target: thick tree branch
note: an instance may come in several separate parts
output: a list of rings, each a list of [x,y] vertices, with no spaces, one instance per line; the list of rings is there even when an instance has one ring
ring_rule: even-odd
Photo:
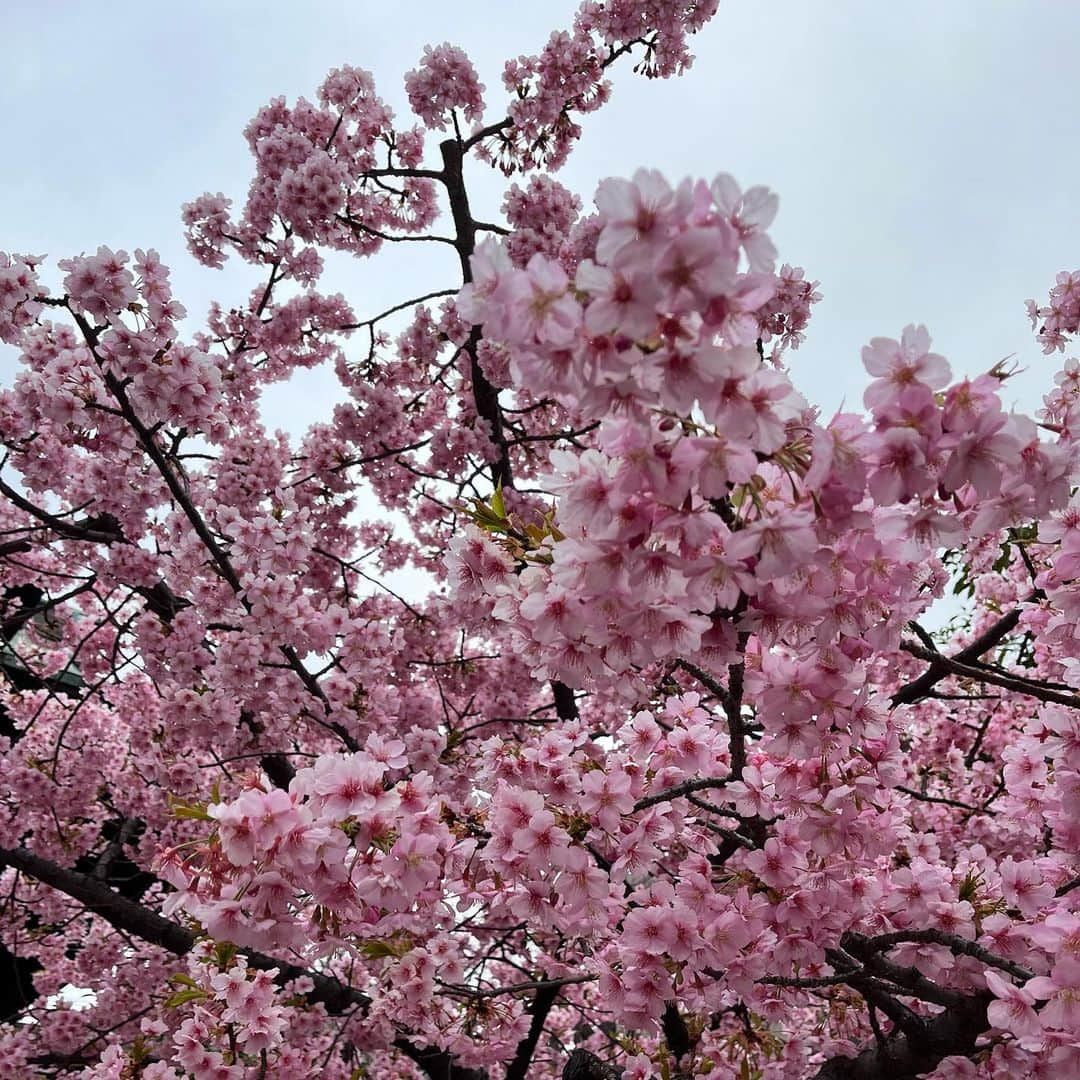
[[[477,348],[481,337],[480,327],[473,327],[466,345],[466,351],[470,359],[470,377],[475,407],[478,415],[489,424],[492,440],[500,455],[492,467],[492,479],[497,487],[513,487],[513,478],[497,390],[488,380],[479,364]],[[476,224],[472,217],[462,171],[463,153],[461,143],[451,138],[440,145],[444,163],[444,182],[446,186],[456,234],[455,247],[458,252],[464,283],[472,281],[471,257],[475,249]]]
[[[498,451],[498,458],[491,464],[491,479],[496,488],[512,488],[514,483],[512,466],[498,391],[488,380],[479,363],[478,346],[481,339],[481,327],[473,326],[464,348],[469,358],[470,380],[475,408],[478,416],[488,423],[491,440]],[[458,252],[464,284],[472,281],[471,259],[475,248],[477,224],[472,216],[463,175],[463,153],[483,135],[479,133],[464,145],[456,139],[446,140],[439,145],[445,167],[440,177],[446,187],[455,229],[454,246]],[[577,719],[578,709],[571,689],[560,682],[552,682],[557,715],[564,720]],[[509,125],[509,120],[492,126],[489,135]]]
[[[1004,675],[984,666],[974,666],[960,662],[956,657],[945,657],[911,641],[903,641],[900,646],[904,651],[930,662],[931,667],[927,674],[938,672],[942,678],[952,675],[998,686],[1023,695],[1072,708],[1080,708],[1080,695],[1064,693],[1034,681],[1017,676]],[[897,704],[898,693],[891,700]]]
[[[1024,981],[1033,977],[1032,972],[983,948],[975,942],[937,929],[900,931],[870,937],[852,932],[842,935],[840,950],[827,950],[827,956],[844,980],[894,1021],[896,1032],[866,1048],[855,1058],[837,1057],[825,1062],[812,1080],[908,1080],[933,1070],[944,1057],[969,1054],[989,1025],[986,1010],[994,996],[984,991],[966,993],[937,986],[915,969],[899,965],[882,955],[894,946],[907,943],[937,944],[971,957]],[[903,1014],[892,1015],[899,1003],[863,971],[872,971],[901,989],[897,991],[943,1006],[943,1011],[934,1017],[920,1017],[903,1007]],[[842,970],[850,965],[850,957],[856,957],[866,966],[862,971]]]
[[[899,944],[935,944],[948,948],[954,952],[973,957],[986,965],[1000,969],[1022,981],[1034,979],[1034,973],[1015,963],[999,956],[976,943],[960,936],[936,929],[904,930],[878,935],[872,938],[853,932],[845,933],[840,940],[841,947],[854,955],[861,956],[884,952]]]
[[[683,1017],[675,1001],[667,1001],[661,1019],[661,1027],[666,1044],[674,1059],[678,1061],[692,1050],[695,1042]]]
[[[731,778],[739,781],[746,764],[746,730],[742,716],[742,708],[745,668],[745,663],[741,658],[738,662],[729,666],[728,683],[728,696],[724,706],[728,724],[731,762]],[[741,630],[738,635],[738,650],[740,655],[744,653],[750,634]]]
[[[551,681],[551,686],[557,715],[560,720],[568,721],[577,719],[579,714],[577,703],[572,689],[559,681]]]
[[[561,988],[556,982],[538,988],[529,1009],[531,1018],[529,1031],[519,1043],[514,1056],[507,1069],[505,1080],[527,1080],[530,1065],[537,1045],[550,1012],[559,994]]]
[[[195,934],[181,925],[119,894],[94,877],[64,868],[25,849],[0,849],[0,866],[11,867],[83,904],[87,910],[100,917],[115,928],[179,956],[188,954],[199,939]],[[327,976],[251,950],[242,950],[252,967],[260,969],[278,968],[277,982],[284,983],[303,976],[312,979],[315,986],[308,996],[310,1004],[322,1003],[333,1014],[355,1006],[365,1007],[370,1002],[367,996]]]
[[[11,540],[0,544],[0,557],[4,557],[15,554],[21,554],[29,552],[33,549],[33,545],[27,540]]]
[[[940,654],[930,657],[931,667],[919,677],[898,690],[891,698],[891,705],[910,704],[928,695],[935,685],[948,676],[949,672],[942,664],[946,659],[961,664],[966,664],[977,659],[999,643],[1017,627],[1023,608],[1017,606],[990,626],[967,646],[948,659]],[[1030,604],[1046,598],[1042,590],[1034,590],[1021,604]]]
[[[681,658],[675,661],[675,666],[682,669],[691,675],[716,697],[726,711],[731,700],[727,689],[707,672],[696,664]]]
[[[621,1070],[604,1062],[594,1054],[584,1049],[577,1049],[572,1052],[562,1074],[562,1080],[621,1080],[622,1074]]]
[[[25,849],[0,849],[0,867],[11,867],[83,904],[86,909],[102,918],[115,928],[179,956],[188,954],[199,940],[194,933],[177,923],[125,898],[94,877],[64,868]],[[329,976],[250,950],[240,950],[252,967],[263,970],[278,969],[275,981],[284,984],[301,977],[312,980],[313,988],[306,996],[309,1004],[323,1004],[329,1013],[336,1014],[355,1008],[366,1009],[371,1000],[366,995]],[[424,1069],[433,1080],[488,1080],[486,1072],[461,1068],[446,1051],[418,1047],[403,1036],[393,1044]]]
[[[110,515],[104,514],[74,522],[67,521],[63,516],[50,513],[36,505],[0,479],[0,492],[15,506],[36,519],[62,538],[109,545],[113,543],[129,543],[123,533],[117,520]],[[26,550],[20,546],[5,545],[11,548],[7,553]],[[16,545],[24,543],[20,540]]]
[[[917,1036],[913,1037],[903,1033],[894,1033],[881,1044],[876,1041],[853,1058],[835,1056],[822,1065],[811,1080],[911,1080],[934,1069],[946,1056],[971,1054],[980,1035],[989,1027],[985,1011],[993,998],[988,993],[978,993],[924,1022]]]
[[[11,849],[0,848],[0,865],[16,869],[80,902],[91,912],[98,915],[114,927],[179,956],[186,955],[196,943],[195,935],[180,925],[116,893],[103,882],[84,874],[64,868],[23,848]]]
[[[432,1047],[421,1048],[405,1038],[395,1040],[393,1045],[413,1061],[433,1080],[490,1080],[486,1071],[467,1068],[457,1064],[452,1056],[446,1052]]]

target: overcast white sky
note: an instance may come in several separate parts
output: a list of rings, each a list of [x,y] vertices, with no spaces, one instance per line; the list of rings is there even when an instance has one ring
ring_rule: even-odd
[[[743,184],[766,183],[781,194],[781,211],[774,232],[782,256],[821,280],[825,299],[816,310],[809,341],[792,363],[803,392],[829,410],[861,399],[860,347],[873,335],[895,336],[907,321],[924,322],[956,371],[975,372],[1014,352],[1029,370],[1012,392],[1018,404],[1033,408],[1055,367],[1033,344],[1021,305],[1026,296],[1043,297],[1056,271],[1080,263],[1080,234],[1075,214],[1078,149],[1074,107],[1080,93],[1080,4],[1062,1],[916,0],[902,5],[841,0],[725,0],[717,17],[693,42],[698,62],[684,78],[653,83],[618,68],[613,102],[587,120],[585,139],[559,178],[588,199],[600,178],[652,165],[675,179],[731,171]],[[381,94],[408,124],[401,77],[428,44],[448,40],[469,50],[488,88],[489,119],[502,115],[501,65],[507,57],[537,50],[552,29],[569,25],[571,0],[524,3],[517,0],[416,0],[402,5],[364,0],[200,0],[155,4],[126,0],[4,0],[0,61],[0,130],[6,166],[0,173],[0,250],[47,252],[53,259],[106,245],[157,247],[174,272],[174,290],[196,321],[212,296],[237,301],[255,284],[249,268],[231,262],[225,274],[199,268],[184,252],[179,205],[207,188],[242,200],[251,172],[241,129],[260,104],[277,94],[311,96],[327,69],[345,62],[373,70]],[[416,291],[453,282],[452,262],[420,258],[406,245],[365,266],[345,266],[335,276],[359,311],[371,313]],[[295,430],[322,412],[333,379],[305,373],[301,383],[270,396],[268,421]],[[474,167],[477,216],[495,216],[503,180]]]

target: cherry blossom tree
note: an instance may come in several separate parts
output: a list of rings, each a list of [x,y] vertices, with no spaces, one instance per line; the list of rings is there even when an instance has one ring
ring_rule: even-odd
[[[269,102],[245,129],[255,171],[244,203],[207,193],[182,209],[191,253],[207,267],[240,257],[261,274],[246,306],[210,309],[204,329],[184,341],[167,271],[151,248],[58,259],[0,254],[0,338],[20,354],[20,373],[0,395],[0,621],[4,630],[0,698],[0,1076],[229,1080],[260,1077],[495,1078],[1027,1078],[1080,1076],[1080,501],[1076,494],[1080,362],[1066,361],[1033,419],[1004,408],[1007,366],[957,380],[921,325],[867,343],[865,408],[824,418],[799,394],[793,359],[820,294],[804,270],[776,261],[773,192],[720,175],[683,181],[651,170],[603,182],[590,202],[554,179],[621,65],[654,79],[689,67],[689,38],[716,12],[713,0],[592,0],[535,55],[507,62],[500,110],[459,47],[431,46],[404,80],[416,124],[396,122],[364,70],[333,70],[311,100]],[[451,246],[461,279],[373,314],[319,288],[327,252],[370,258],[394,242]],[[347,399],[296,441],[260,423],[262,390],[319,364],[335,370]],[[1039,343],[1053,357],[1080,329],[1080,273],[1060,273],[1045,305],[1028,302]],[[492,166],[509,178],[502,210],[473,208],[465,175]],[[402,567],[429,575],[431,595],[413,603],[386,579]],[[945,630],[929,632],[926,611],[951,590],[965,605]],[[397,533],[372,502],[409,520]]]

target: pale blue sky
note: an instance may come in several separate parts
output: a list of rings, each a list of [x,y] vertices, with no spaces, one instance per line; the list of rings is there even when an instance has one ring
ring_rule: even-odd
[[[1075,213],[1078,144],[1073,126],[1079,88],[1080,4],[1063,1],[915,0],[907,4],[725,0],[717,17],[693,43],[699,62],[683,79],[651,83],[622,67],[614,73],[614,101],[585,122],[585,138],[559,179],[589,198],[600,178],[652,165],[675,179],[731,171],[743,184],[766,183],[782,197],[774,233],[783,259],[806,266],[825,294],[793,368],[804,393],[828,409],[861,399],[860,347],[873,335],[895,336],[908,321],[924,322],[955,370],[975,373],[1014,351],[1030,371],[1014,385],[1013,399],[1033,408],[1056,366],[1033,345],[1021,304],[1028,295],[1043,298],[1056,270],[1080,264],[1080,235]],[[208,188],[242,199],[251,171],[241,129],[259,105],[275,95],[311,95],[327,69],[345,62],[373,70],[382,96],[406,119],[402,77],[428,42],[450,41],[469,50],[488,88],[489,119],[500,116],[502,60],[540,47],[550,30],[567,25],[575,5],[567,0],[542,3],[415,0],[408,4],[226,0],[150,4],[128,0],[4,0],[0,44],[0,128],[7,166],[0,173],[0,249],[49,253],[53,259],[97,247],[156,246],[174,272],[174,290],[196,322],[212,296],[236,302],[255,284],[249,268],[232,262],[224,274],[197,267],[183,249],[178,205]],[[331,284],[344,289],[358,311],[371,313],[410,294],[453,282],[453,265],[442,252],[421,260],[408,245],[361,266],[335,264]],[[324,412],[333,377],[306,373],[297,385],[269,395],[268,421],[295,430]],[[503,181],[476,165],[474,205],[481,216],[494,217]]]

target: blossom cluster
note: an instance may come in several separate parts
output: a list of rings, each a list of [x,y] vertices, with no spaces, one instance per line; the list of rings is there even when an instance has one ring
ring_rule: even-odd
[[[1068,443],[1043,441],[1031,420],[1004,412],[999,401],[1000,372],[949,385],[949,370],[922,327],[907,327],[899,341],[876,337],[864,351],[869,421],[844,415],[821,427],[785,372],[768,367],[753,344],[769,321],[758,314],[778,290],[767,227],[776,212],[776,198],[761,187],[742,193],[730,177],[672,188],[656,173],[640,172],[633,181],[606,181],[596,195],[601,226],[593,259],[581,262],[572,281],[560,264],[538,252],[522,269],[492,240],[478,254],[460,306],[506,349],[514,383],[563,401],[579,420],[599,423],[592,449],[552,452],[548,489],[557,496],[560,539],[545,542],[546,555],[516,574],[506,574],[496,556],[477,554],[493,574],[451,568],[457,579],[474,578],[469,598],[485,593],[494,601],[493,614],[516,628],[519,646],[542,673],[579,687],[673,659],[692,659],[719,673],[731,662],[740,626],[774,642],[819,626],[818,645],[834,638],[838,611],[848,612],[846,653],[856,660],[883,608],[899,611],[916,602],[923,582],[915,577],[870,581],[859,567],[873,547],[912,565],[932,558],[935,545],[955,531],[949,512],[968,507],[967,535],[979,536],[1063,506],[1074,455]],[[848,573],[835,573],[838,556],[849,562]],[[804,585],[811,574],[820,584],[810,595]],[[741,595],[748,607],[732,620]]]
[[[793,357],[821,294],[803,269],[781,262],[770,234],[778,197],[725,175],[673,184],[656,170],[601,182],[590,210],[568,187],[534,171],[487,214],[465,215],[467,155],[522,172],[561,164],[623,55],[650,77],[688,66],[687,39],[716,11],[714,1],[587,0],[570,30],[505,68],[508,114],[490,123],[476,71],[458,48],[431,47],[405,81],[418,126],[401,130],[363,69],[332,70],[311,100],[269,102],[245,130],[255,172],[245,201],[204,194],[183,210],[191,252],[209,267],[237,252],[261,277],[244,303],[212,305],[204,330],[188,338],[157,252],[99,250],[63,260],[52,286],[37,257],[0,254],[0,339],[20,350],[18,375],[0,394],[0,937],[0,1080],[32,1075],[224,1080],[321,1075],[330,1080],[562,1076],[572,1051],[594,1075],[795,1078],[893,1070],[951,1080],[1080,1075],[1080,472],[1080,360],[1066,359],[1033,418],[1008,409],[1009,369],[956,376],[918,324],[866,343],[862,406],[825,418],[804,399]],[[452,246],[466,280],[373,313],[319,283],[339,252],[364,258],[403,238]],[[258,405],[265,389],[313,367],[338,379],[341,398],[299,438],[266,430]],[[1076,275],[1062,274],[1034,321],[1044,348],[1062,349],[1076,329]],[[951,591],[957,615],[933,633],[925,613]],[[401,570],[427,575],[428,596],[401,589]]]
[[[617,0],[601,3],[588,0],[580,6],[571,31],[554,32],[539,55],[519,57],[504,64],[502,82],[513,96],[507,115],[513,126],[498,134],[487,154],[508,174],[538,168],[559,169],[582,132],[574,114],[589,114],[603,105],[611,93],[605,75],[607,68],[621,53],[643,44],[644,54],[635,69],[652,78],[665,78],[683,72],[692,62],[686,39],[698,30],[717,12],[717,0],[699,0],[690,4],[672,4],[659,0]]]
[[[958,836],[944,844],[913,825],[917,809],[900,783],[909,765],[880,710],[865,737],[861,769],[830,754],[828,765],[783,753],[774,741],[751,753],[739,780],[731,780],[731,746],[697,692],[666,700],[662,711],[638,711],[599,749],[580,726],[569,725],[516,752],[497,735],[481,742],[476,782],[492,796],[463,815],[445,802],[438,815],[452,826],[446,841],[466,854],[451,860],[442,844],[407,842],[412,855],[401,861],[394,815],[380,808],[406,789],[378,783],[383,767],[404,761],[397,746],[372,742],[374,752],[322,760],[297,775],[289,794],[252,789],[208,811],[215,824],[208,846],[165,858],[181,904],[216,934],[264,946],[278,944],[300,908],[319,915],[318,951],[353,943],[367,959],[367,981],[352,977],[374,996],[371,1016],[383,1016],[383,1004],[471,1060],[461,1043],[460,986],[480,943],[440,911],[458,912],[459,925],[528,923],[538,941],[587,934],[608,937],[608,944],[574,970],[588,977],[575,992],[587,1003],[594,993],[627,1030],[654,1031],[674,994],[689,1012],[716,1012],[735,998],[753,1003],[754,1011],[779,1022],[799,1006],[783,982],[835,973],[834,941],[854,931],[897,938],[893,960],[956,992],[986,988],[994,997],[988,1021],[1017,1040],[1010,1052],[1051,1053],[1064,1066],[1075,1026],[1074,1003],[1080,984],[1080,917],[1056,899],[1066,869],[1058,857],[991,854],[982,841]],[[1044,764],[1017,770],[1018,757],[1006,750],[1009,798],[1029,798],[1049,780]],[[736,845],[719,888],[711,863],[742,820],[766,831],[763,843]],[[956,955],[948,946],[953,939],[980,945],[995,964],[1028,966],[1036,971],[1017,986],[978,955]],[[521,1037],[521,1012],[512,1008],[489,1020],[488,1036],[504,1046]],[[1055,754],[1061,767],[1076,757],[1077,740],[1066,740]],[[1059,725],[1073,716],[1047,708]],[[689,782],[704,798],[682,791]],[[551,956],[553,972],[567,969]]]
[[[21,332],[33,322],[40,309],[36,301],[38,282],[36,274],[37,260],[25,256],[0,254],[0,340],[14,345],[21,337]]]
[[[1055,284],[1050,291],[1047,304],[1041,307],[1033,300],[1027,300],[1026,305],[1033,329],[1038,330],[1037,337],[1045,352],[1063,351],[1070,336],[1080,330],[1080,272],[1061,271],[1057,276]]]
[[[231,248],[252,264],[274,266],[275,280],[293,278],[310,285],[318,250],[303,243],[317,244],[365,257],[380,249],[386,231],[420,232],[433,221],[436,211],[431,181],[406,176],[399,194],[377,183],[367,174],[377,166],[376,150],[388,140],[392,144],[391,158],[396,167],[413,167],[423,146],[422,134],[414,131],[393,132],[393,113],[377,95],[371,73],[349,67],[332,71],[318,91],[318,104],[302,99],[291,109],[282,98],[274,99],[254,117],[245,132],[258,172],[238,220],[231,215],[231,199],[207,193],[184,206],[183,217],[190,251],[204,265],[220,267]],[[448,79],[459,66],[458,53],[443,48],[428,56],[429,65],[419,70]],[[452,95],[454,105],[464,105],[470,113],[477,106],[468,92],[461,101]],[[278,221],[286,228],[283,236],[270,238]],[[444,92],[439,91],[433,108],[441,109]],[[416,83],[413,94],[423,94]]]
[[[464,120],[469,123],[479,122],[484,110],[483,94],[484,88],[471,61],[461,49],[445,43],[436,47],[426,46],[419,67],[406,74],[405,84],[410,106],[428,128],[446,130],[448,113],[460,108]]]

